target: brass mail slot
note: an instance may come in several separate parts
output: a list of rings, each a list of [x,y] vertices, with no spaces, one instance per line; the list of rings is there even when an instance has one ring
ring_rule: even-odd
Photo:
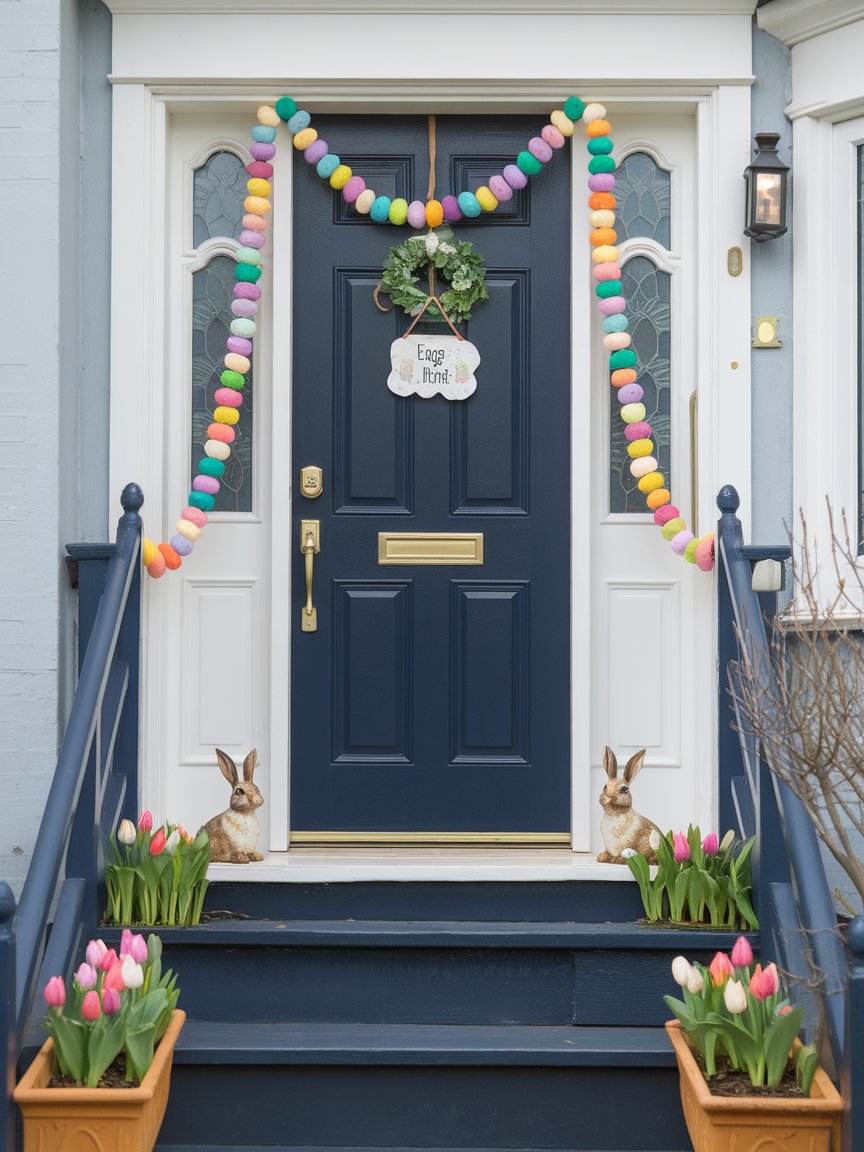
[[[483,565],[483,533],[391,533],[383,532],[378,534],[378,565]]]

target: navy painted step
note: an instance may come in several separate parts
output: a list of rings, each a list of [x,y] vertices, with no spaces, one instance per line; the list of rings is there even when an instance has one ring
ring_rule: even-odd
[[[185,1027],[176,1054],[168,1110],[160,1137],[163,1146],[223,1148],[267,1146],[356,1149],[525,1149],[615,1149],[619,1152],[649,1152],[689,1148],[680,1109],[677,1074],[670,1046],[662,1030],[650,1028],[445,1027],[190,1023]],[[255,985],[244,984],[244,993],[255,994]]]
[[[669,966],[678,952],[708,962],[716,949],[730,947],[729,933],[676,931],[632,924],[446,922],[240,921],[161,931],[167,962],[181,975],[182,1005],[191,1020],[408,1024],[661,1025],[668,1015],[661,996],[675,991]],[[266,994],[250,998],[227,995],[225,991],[241,984],[267,990]]]

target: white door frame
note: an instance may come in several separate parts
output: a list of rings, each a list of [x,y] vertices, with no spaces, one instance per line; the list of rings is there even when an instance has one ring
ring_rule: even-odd
[[[256,106],[280,94],[270,85],[227,83],[151,83],[115,78],[113,131],[110,488],[115,491],[131,478],[143,484],[150,534],[163,539],[153,523],[170,524],[177,495],[163,492],[161,440],[163,397],[150,383],[162,379],[165,350],[163,344],[166,157],[168,115],[206,104],[209,110],[249,109],[251,126]],[[703,531],[715,520],[714,495],[723,482],[734,481],[743,495],[741,518],[748,523],[750,485],[749,268],[735,280],[726,274],[726,249],[741,245],[740,176],[750,156],[750,94],[745,82],[682,84],[659,95],[656,82],[621,90],[621,86],[533,79],[516,105],[526,112],[548,113],[571,87],[584,97],[604,100],[614,127],[615,108],[696,109],[701,246],[698,272],[699,520]],[[502,95],[501,83],[476,81],[467,95],[464,80],[412,82],[391,79],[354,84],[353,100],[335,90],[328,99],[321,84],[290,84],[293,96],[321,108],[465,112],[494,114],[514,110],[514,95]],[[693,718],[701,737],[694,818],[708,825],[716,808],[716,635],[713,582],[693,571],[683,574],[699,581],[697,616],[705,627],[693,641],[704,655],[699,664],[701,713]],[[588,275],[585,208],[578,193],[585,179],[584,156],[575,148],[571,150],[574,194],[572,228],[572,347],[573,427],[587,410],[591,371],[583,350],[592,346],[593,309]],[[589,723],[585,673],[573,663],[581,646],[571,643],[573,764],[579,768],[578,790],[573,789],[573,850],[586,850],[595,807],[588,795]],[[573,530],[571,636],[589,636],[590,601],[577,590],[589,587],[590,558],[578,522],[581,495],[590,483],[586,461],[572,461],[572,503],[577,519]],[[143,796],[156,813],[162,814],[159,765],[152,762],[146,738],[161,712],[158,691],[142,676],[140,763],[144,766]],[[289,647],[274,646],[271,661],[273,747],[288,747]],[[271,779],[269,803],[271,851],[288,848],[288,776]],[[291,316],[291,262],[285,255],[291,231],[283,227],[272,280],[274,314]],[[271,371],[274,382],[291,380],[291,331],[287,323],[274,330]],[[274,387],[273,434],[277,442],[290,445],[290,390]],[[283,146],[274,220],[290,220],[290,151]],[[271,631],[286,635],[291,624],[290,599],[273,589]],[[288,571],[292,541],[286,532],[274,531],[272,570]],[[142,627],[142,662],[146,668],[152,655],[148,606],[152,590],[145,579]],[[273,511],[283,508],[288,523],[283,474],[274,480]]]

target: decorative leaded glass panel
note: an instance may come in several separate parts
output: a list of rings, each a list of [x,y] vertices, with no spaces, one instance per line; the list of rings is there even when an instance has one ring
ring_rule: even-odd
[[[194,172],[193,244],[196,248],[209,239],[216,237],[226,237],[237,239],[242,229],[241,221],[244,214],[243,201],[247,194],[246,183],[248,177],[242,160],[231,152],[220,151],[211,155],[202,167]]]
[[[670,224],[671,188],[670,173],[659,167],[650,155],[642,152],[636,152],[624,158],[615,173],[615,194],[618,199],[615,228],[618,233],[618,243],[637,237],[646,237],[654,240],[665,248],[669,248],[671,239]]]
[[[667,489],[671,481],[670,466],[671,396],[670,389],[671,275],[659,269],[646,256],[635,256],[622,266],[622,294],[627,299],[632,347],[637,356],[638,381],[644,391],[645,419],[652,427],[658,467],[666,479]],[[611,405],[610,424],[611,471],[610,484],[610,513],[646,513],[645,497],[637,488],[638,481],[629,472],[630,463],[615,390],[609,388]]]
[[[859,553],[864,551],[864,146],[858,145],[857,150],[857,223],[858,227],[857,262],[858,294],[858,465],[859,489]]]
[[[215,389],[219,387],[227,339],[230,334],[232,290],[234,285],[234,261],[226,256],[215,256],[206,267],[193,272],[192,391],[192,477],[197,473],[196,463],[204,456],[203,447],[207,439],[207,429],[213,418]],[[234,426],[235,437],[217,498],[214,511],[250,512],[252,507],[252,393],[250,373],[246,386],[238,424]]]

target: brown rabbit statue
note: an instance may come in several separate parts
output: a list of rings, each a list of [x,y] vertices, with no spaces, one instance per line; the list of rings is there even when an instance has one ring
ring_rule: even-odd
[[[258,788],[253,782],[254,771],[258,762],[257,749],[250,751],[243,763],[243,781],[240,781],[236,765],[232,758],[219,749],[215,749],[216,755],[221,771],[231,786],[230,807],[206,823],[205,829],[211,840],[211,862],[222,862],[243,864],[264,859],[257,849],[259,825],[256,809],[262,805],[263,799]]]
[[[598,862],[623,864],[627,861],[624,853],[630,850],[643,854],[649,863],[657,864],[657,857],[651,842],[660,843],[653,834],[662,837],[660,830],[653,822],[636,812],[632,806],[631,784],[643,765],[646,749],[640,750],[629,759],[625,767],[622,780],[617,778],[618,768],[616,756],[608,746],[604,748],[603,764],[608,778],[599,798],[603,811],[601,822],[601,832],[605,848],[596,858]]]

